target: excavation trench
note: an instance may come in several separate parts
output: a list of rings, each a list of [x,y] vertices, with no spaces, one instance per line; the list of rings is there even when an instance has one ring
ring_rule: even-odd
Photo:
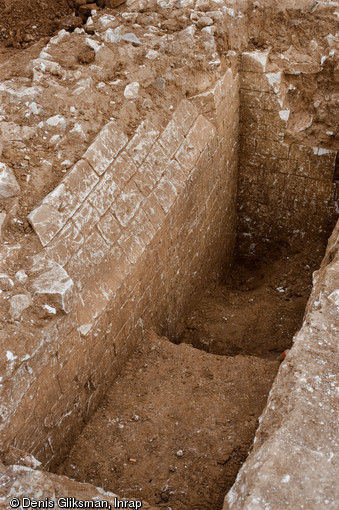
[[[237,257],[230,274],[225,281],[213,285],[199,297],[191,314],[183,320],[181,333],[175,341],[177,345],[152,331],[131,358],[78,438],[66,459],[57,471],[81,482],[88,482],[129,499],[140,499],[158,507],[176,510],[221,509],[225,495],[232,485],[239,469],[249,453],[257,425],[279,365],[276,359],[280,353],[291,346],[293,336],[301,325],[305,305],[311,289],[311,274],[318,267],[324,246],[314,245],[289,247],[285,244],[271,246],[264,257],[259,260],[242,261]]]

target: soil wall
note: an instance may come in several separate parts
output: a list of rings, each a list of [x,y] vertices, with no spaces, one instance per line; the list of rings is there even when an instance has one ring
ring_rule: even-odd
[[[315,146],[314,134],[306,136],[304,131],[313,124],[317,125],[317,114],[311,115],[312,109],[291,101],[291,93],[298,91],[294,81],[302,75],[315,82],[315,75],[327,74],[314,62],[308,63],[306,57],[302,64],[295,62],[292,57],[286,64],[287,57],[283,55],[272,57],[268,51],[244,52],[241,57],[240,116],[239,213],[239,246],[238,250],[239,254],[258,255],[258,246],[273,241],[281,241],[289,244],[295,239],[316,236],[327,239],[335,223],[338,205],[337,198],[338,181],[335,175],[336,151],[331,144],[331,139],[334,132],[327,131],[327,141]],[[318,121],[317,131],[319,140],[325,137],[324,126]],[[329,84],[327,100],[334,97]]]
[[[236,215],[239,88],[237,74],[229,70],[217,84],[213,93],[195,97],[192,102],[182,101],[165,129],[161,133],[149,123],[141,123],[131,141],[111,122],[105,126],[79,162],[75,164],[64,180],[29,214],[29,219],[44,248],[32,258],[33,290],[58,311],[58,315],[48,328],[36,332],[25,346],[28,353],[20,364],[8,363],[2,385],[3,395],[1,435],[3,451],[9,444],[32,453],[48,468],[60,462],[89,416],[147,328],[154,326],[167,335],[175,336],[179,320],[194,296],[221,267],[230,263],[235,243]]]

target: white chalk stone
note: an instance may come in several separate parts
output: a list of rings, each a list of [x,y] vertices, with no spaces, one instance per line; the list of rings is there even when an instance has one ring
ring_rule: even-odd
[[[66,313],[70,312],[72,306],[74,294],[74,283],[73,281],[63,267],[56,263],[55,263],[51,269],[40,276],[35,280],[32,286],[33,291],[37,294],[47,296],[50,300],[51,304],[60,309]]]
[[[57,127],[62,129],[63,131],[66,127],[66,123],[67,125],[66,119],[60,115],[56,115],[52,117],[51,116],[48,120],[47,118],[46,124],[51,127]]]
[[[20,318],[23,311],[33,304],[33,303],[32,299],[30,295],[23,294],[19,294],[14,296],[9,300],[10,306],[9,313],[12,319],[16,320]]]
[[[16,196],[20,193],[20,188],[13,172],[5,163],[0,163],[0,196],[4,198],[8,198]]]
[[[279,113],[280,118],[284,121],[288,121],[290,114],[290,110],[286,109],[288,110],[281,110]]]
[[[28,276],[24,270],[20,270],[16,272],[15,275],[16,280],[20,282],[21,283],[23,283],[28,280]]]
[[[124,96],[128,99],[134,99],[137,97],[138,97],[140,85],[138,82],[132,82],[131,84],[127,85],[124,91]]]

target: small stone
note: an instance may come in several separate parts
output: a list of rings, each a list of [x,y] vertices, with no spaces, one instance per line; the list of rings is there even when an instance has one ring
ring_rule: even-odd
[[[141,41],[134,35],[136,34],[131,33],[127,33],[122,36],[122,40],[128,43],[130,43],[134,45],[141,45]]]
[[[23,283],[28,280],[28,276],[24,270],[20,270],[16,272],[15,275],[16,280],[20,282],[21,283]]]
[[[109,28],[104,32],[103,36],[103,40],[106,42],[117,43],[119,43],[121,39],[121,35],[120,35],[116,33],[110,28]]]
[[[157,59],[160,55],[160,53],[154,50],[149,50],[146,55],[145,58],[150,59],[148,60],[153,60]]]
[[[5,222],[7,216],[6,212],[1,212],[0,215],[0,241],[1,241],[3,233]]]
[[[183,457],[184,454],[183,450],[179,450],[176,452],[176,456],[179,457]]]
[[[57,311],[56,308],[46,304],[47,305],[43,305],[43,307],[48,313],[52,314],[56,314]]]
[[[131,84],[127,85],[124,91],[124,96],[128,99],[134,99],[138,97],[140,85],[138,82],[132,82]]]
[[[4,198],[8,198],[16,196],[20,193],[20,188],[13,172],[5,163],[0,163],[0,196]]]
[[[66,119],[60,115],[56,115],[46,120],[46,124],[51,127],[57,127],[62,129],[63,131],[66,127]]]
[[[20,318],[23,311],[33,304],[33,303],[32,299],[30,295],[23,294],[19,294],[14,296],[9,300],[10,306],[9,313],[12,319],[17,320]]]
[[[63,29],[71,31],[76,29],[77,28],[82,27],[83,23],[82,19],[77,16],[68,15],[61,17],[59,23],[60,29]]]
[[[161,92],[164,92],[165,88],[165,79],[161,78],[158,78],[154,83],[154,87]]]
[[[213,25],[213,21],[212,18],[208,17],[202,17],[197,21],[196,26],[200,29],[201,29],[205,27]]]
[[[4,291],[8,291],[12,289],[14,287],[14,283],[12,279],[5,273],[0,273],[0,290]]]

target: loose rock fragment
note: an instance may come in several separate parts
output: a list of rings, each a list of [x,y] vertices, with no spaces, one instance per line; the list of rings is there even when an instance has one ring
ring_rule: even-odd
[[[127,85],[124,91],[124,96],[128,99],[134,99],[137,97],[138,97],[140,85],[138,82],[134,82],[128,85]]]
[[[32,288],[35,293],[41,295],[45,295],[49,300],[52,305],[66,313],[70,312],[72,306],[74,294],[74,285],[73,281],[68,274],[59,264],[55,263],[53,268],[39,276],[34,282]]]
[[[19,294],[14,296],[9,300],[10,306],[9,313],[12,319],[16,320],[20,318],[23,311],[33,304],[33,303],[32,299],[30,295],[23,294]]]
[[[0,241],[1,241],[3,233],[5,222],[7,214],[5,212],[1,212],[0,215]]]
[[[202,28],[213,25],[213,20],[209,17],[202,17],[196,22],[197,27],[201,29]]]
[[[162,78],[158,78],[154,83],[154,87],[161,92],[163,92],[165,89],[165,80]]]
[[[20,188],[13,172],[5,163],[0,163],[0,196],[4,198],[8,198],[16,196],[20,193]]]
[[[122,40],[126,42],[130,43],[134,45],[140,45],[141,43],[141,41],[134,35],[136,34],[131,33],[127,33],[122,36]]]
[[[0,273],[0,290],[5,291],[7,291],[14,287],[14,283],[12,279],[5,273]]]

